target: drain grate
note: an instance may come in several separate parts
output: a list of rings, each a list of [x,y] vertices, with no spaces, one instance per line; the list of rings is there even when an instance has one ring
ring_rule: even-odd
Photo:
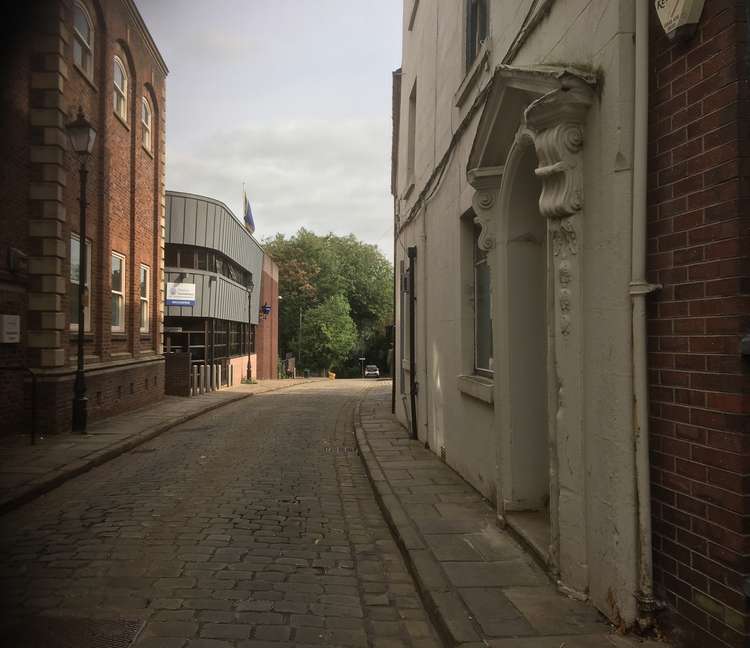
[[[31,648],[127,648],[131,646],[146,623],[142,620],[113,620],[66,617],[37,616],[24,618],[12,626],[0,632],[0,646]]]
[[[358,454],[358,448],[354,447],[342,446],[324,446],[324,452],[332,454]]]

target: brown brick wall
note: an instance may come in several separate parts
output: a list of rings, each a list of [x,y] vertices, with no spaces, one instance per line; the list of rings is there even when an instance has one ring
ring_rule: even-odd
[[[71,380],[76,358],[77,335],[69,325],[70,234],[79,232],[79,163],[67,149],[64,127],[80,106],[98,133],[94,150],[89,162],[87,237],[93,243],[90,294],[91,328],[86,337],[86,364],[90,366],[89,393],[90,421],[124,406],[135,406],[160,397],[152,387],[146,387],[146,376],[135,376],[133,366],[156,359],[157,383],[163,387],[163,364],[160,353],[163,234],[165,70],[128,2],[117,0],[82,0],[94,22],[94,70],[90,80],[73,64],[73,0],[40,0],[32,5],[30,21],[20,22],[18,43],[8,48],[12,62],[4,87],[13,99],[0,106],[3,123],[18,123],[4,132],[12,133],[14,158],[0,179],[5,204],[13,204],[0,238],[0,245],[15,242],[32,259],[24,290],[30,295],[23,343],[16,352],[40,374],[41,384],[54,385],[44,403],[50,408],[50,417],[60,421],[68,417],[72,390],[61,386]],[[120,334],[111,333],[110,257],[112,249],[126,255],[126,331]],[[113,113],[113,56],[118,55],[128,72],[128,117],[125,124]],[[147,333],[140,333],[139,271],[141,262],[151,268],[150,325]],[[152,108],[153,147],[150,153],[142,147],[141,98],[146,95]],[[108,368],[107,386],[98,389],[102,367]],[[0,397],[0,416],[11,406]],[[3,383],[14,380],[18,391],[19,378],[0,377]],[[0,305],[4,294],[0,276]],[[50,428],[65,429],[61,423]],[[111,396],[117,403],[106,403]]]
[[[267,303],[273,308],[267,319],[260,319],[256,329],[257,375],[257,379],[276,379],[278,367],[277,363],[278,353],[278,267],[269,257],[264,255],[261,283],[260,305]]]
[[[669,604],[666,619],[677,641],[696,648],[747,646],[750,639],[749,603],[743,588],[750,573],[750,410],[748,361],[739,354],[740,337],[750,330],[748,198],[748,87],[745,67],[747,24],[742,1],[710,0],[706,5],[697,34],[685,43],[670,43],[653,17],[651,51],[649,190],[649,280],[664,286],[651,297],[649,319],[652,474],[656,592]]]

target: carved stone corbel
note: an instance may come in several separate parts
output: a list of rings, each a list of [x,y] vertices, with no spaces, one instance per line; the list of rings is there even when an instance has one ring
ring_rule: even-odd
[[[476,190],[471,202],[475,213],[474,222],[480,225],[481,229],[478,243],[480,248],[486,251],[492,250],[496,244],[496,225],[497,217],[494,209],[496,205],[504,167],[486,167],[478,169],[474,169],[468,172],[468,178],[470,183]]]
[[[583,174],[582,169],[583,127],[588,109],[593,101],[593,90],[583,82],[565,88],[557,89],[543,96],[531,104],[525,111],[525,122],[528,129],[532,131],[539,165],[535,172],[542,181],[543,187],[539,202],[540,213],[549,218],[563,218],[578,213],[583,207]]]

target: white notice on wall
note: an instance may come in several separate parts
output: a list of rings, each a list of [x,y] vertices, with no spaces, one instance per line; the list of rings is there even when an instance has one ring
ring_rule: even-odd
[[[167,282],[166,301],[166,306],[194,306],[196,291],[194,283],[171,282]]]
[[[686,29],[691,31],[699,21],[704,5],[704,0],[655,0],[655,6],[657,14],[664,30],[670,38],[674,38],[680,30]]]

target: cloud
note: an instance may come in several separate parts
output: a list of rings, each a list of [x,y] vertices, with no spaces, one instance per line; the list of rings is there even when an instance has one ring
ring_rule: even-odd
[[[387,256],[391,256],[392,204],[388,194],[390,160],[390,121],[386,119],[351,119],[347,120],[294,120],[255,124],[239,128],[218,130],[182,150],[178,143],[170,142],[167,183],[168,188],[208,195],[223,201],[239,215],[242,182],[246,183],[257,227],[256,236],[263,238],[277,233],[292,234],[303,226],[318,233],[354,234],[361,239],[378,245]]]

